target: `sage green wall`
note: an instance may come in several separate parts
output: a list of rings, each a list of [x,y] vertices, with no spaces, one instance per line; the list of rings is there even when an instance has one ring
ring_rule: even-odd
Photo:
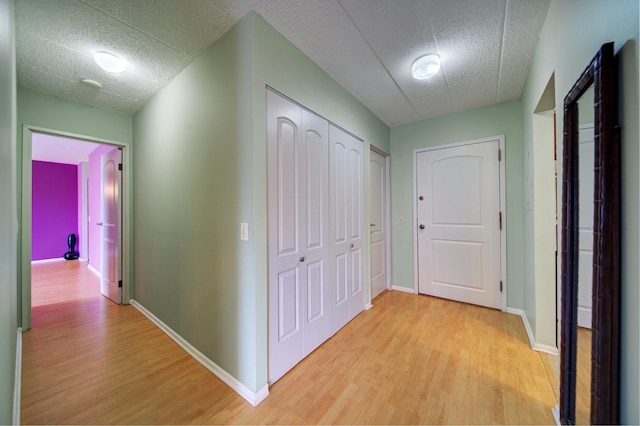
[[[621,370],[622,384],[621,395],[622,423],[640,424],[639,391],[640,374],[638,361],[640,329],[639,308],[640,250],[638,241],[640,236],[640,196],[639,192],[640,178],[638,171],[640,167],[638,88],[638,21],[639,13],[637,0],[563,0],[552,1],[539,41],[523,96],[523,136],[529,141],[532,137],[532,117],[535,106],[551,74],[555,73],[557,117],[556,122],[556,141],[562,141],[562,115],[560,107],[566,94],[603,43],[614,41],[619,67],[620,123],[622,127],[622,301],[622,355]],[[549,299],[545,315],[552,316],[554,300]],[[537,317],[545,313],[538,309]],[[537,290],[528,288],[527,292]]]
[[[413,178],[413,150],[422,148],[500,135],[505,135],[506,210],[507,266],[507,289],[508,307],[523,309],[523,206],[522,187],[523,183],[522,162],[522,146],[521,105],[519,101],[512,101],[391,129],[391,151],[392,235],[392,285],[414,289],[414,267],[413,198],[414,185]],[[405,221],[402,225],[398,223],[399,216],[404,216]]]
[[[134,117],[134,185],[136,196],[134,208],[135,299],[157,316],[209,358],[253,391],[260,391],[267,383],[267,274],[266,107],[265,84],[270,85],[363,138],[385,149],[389,148],[389,129],[254,12],[246,16],[149,102]],[[240,222],[249,223],[249,241],[239,241]]]
[[[257,391],[256,372],[256,302],[253,186],[251,54],[251,20],[245,17],[148,102],[134,117],[134,213],[135,299],[209,358],[253,391]],[[240,222],[249,223],[249,241],[239,241]]]
[[[15,115],[16,103],[15,42],[13,4],[12,0],[0,0],[0,62],[0,201],[0,262],[0,424],[13,424],[13,410],[16,351],[17,321],[16,250],[17,238],[15,150]]]
[[[18,87],[18,133],[21,132],[22,125],[29,125],[61,132],[88,136],[96,138],[127,143],[132,143],[132,132],[133,124],[132,115],[118,112],[113,110],[99,108],[71,101],[25,88]]]
[[[22,232],[27,241],[31,241],[31,232],[30,213],[28,222],[23,225],[22,206],[22,181],[23,145],[31,143],[29,132],[23,134],[23,126],[51,131],[55,133],[79,135],[87,137],[130,144],[132,140],[132,131],[133,121],[131,115],[78,103],[24,88],[18,87],[17,92],[17,174],[18,178],[17,195],[19,231],[18,250],[19,255],[23,250],[21,244]],[[19,312],[20,324],[24,330],[31,328],[28,305],[30,304],[30,286],[23,286],[19,284]],[[23,253],[18,261],[22,266],[18,271],[18,282],[30,281],[30,257],[29,253]],[[30,249],[25,246],[25,252]],[[26,204],[30,206],[30,199]]]

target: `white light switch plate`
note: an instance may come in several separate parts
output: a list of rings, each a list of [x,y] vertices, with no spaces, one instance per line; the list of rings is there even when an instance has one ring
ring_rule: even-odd
[[[240,236],[242,241],[248,241],[248,223],[241,223],[241,234]]]

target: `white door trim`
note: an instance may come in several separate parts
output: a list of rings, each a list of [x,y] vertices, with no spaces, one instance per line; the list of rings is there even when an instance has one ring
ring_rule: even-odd
[[[504,149],[505,139],[504,135],[496,136],[428,147],[415,149],[413,152],[413,200],[412,204],[413,210],[412,234],[414,250],[414,284],[413,293],[418,294],[419,285],[418,266],[418,242],[416,237],[417,233],[417,218],[418,214],[417,207],[417,194],[418,190],[417,183],[417,157],[419,153],[424,152],[482,143],[493,141],[498,141],[501,154],[501,159],[499,162],[499,181],[500,210],[502,213],[502,228],[500,234],[500,279],[503,284],[503,290],[501,296],[501,310],[506,313],[507,307],[507,294],[508,290],[507,277],[506,250],[506,234],[507,214],[506,210],[505,169],[506,158]]]
[[[129,304],[133,290],[132,285],[133,276],[132,259],[133,248],[132,241],[133,230],[132,225],[132,151],[130,143],[104,139],[25,124],[22,128],[22,156],[21,213],[19,217],[19,233],[18,237],[21,247],[18,253],[18,263],[21,274],[18,291],[21,295],[21,325],[23,332],[31,329],[31,278],[32,196],[32,133],[40,133],[119,147],[123,147],[123,179],[122,184],[124,193],[123,202],[122,246],[123,296],[123,304]]]

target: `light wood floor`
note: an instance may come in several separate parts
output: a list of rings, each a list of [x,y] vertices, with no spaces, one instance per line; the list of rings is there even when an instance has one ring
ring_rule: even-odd
[[[117,306],[98,294],[98,280],[77,261],[33,266],[33,328],[23,335],[22,420],[23,424],[187,424],[554,424],[551,409],[557,402],[545,365],[547,358],[531,350],[520,317],[492,310],[428,297],[387,291],[374,300],[374,308],[363,313],[270,388],[270,396],[257,407],[251,406],[190,357],[132,306]]]

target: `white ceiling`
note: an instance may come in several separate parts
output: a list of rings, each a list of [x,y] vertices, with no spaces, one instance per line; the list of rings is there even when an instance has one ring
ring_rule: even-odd
[[[32,160],[77,165],[82,162],[88,162],[89,154],[99,147],[99,144],[73,139],[54,136],[45,134],[33,133],[32,138]]]
[[[253,9],[390,127],[394,127],[469,109],[520,98],[550,0],[15,0],[18,85],[87,104],[133,113],[249,11]],[[428,81],[413,80],[409,72],[414,59],[428,53],[440,54],[443,64],[442,72]],[[114,52],[128,61],[130,67],[122,74],[107,74],[93,62],[92,53],[99,50]],[[98,90],[79,83],[85,77],[99,81],[104,89]]]

